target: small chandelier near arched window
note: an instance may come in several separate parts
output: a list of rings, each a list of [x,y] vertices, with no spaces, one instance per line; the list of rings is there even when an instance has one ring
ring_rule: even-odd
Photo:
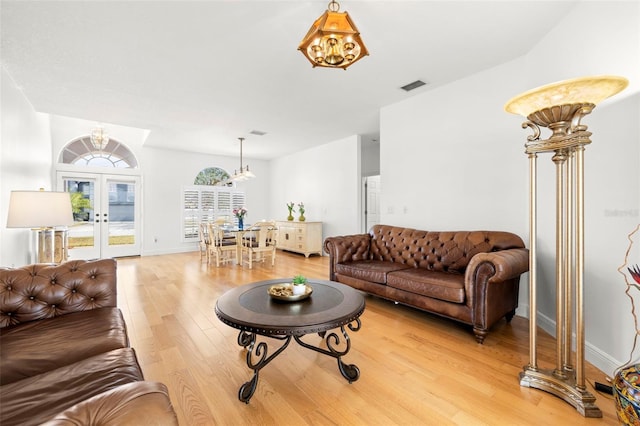
[[[91,130],[90,139],[93,145],[97,150],[102,151],[107,145],[109,141],[109,137],[103,126],[99,125]]]
[[[122,168],[138,168],[138,163],[134,154],[129,148],[122,143],[112,138],[103,139],[104,145],[99,148],[95,145],[91,135],[86,135],[70,141],[63,149],[59,157],[59,162],[65,164],[71,164],[79,166],[101,167]]]

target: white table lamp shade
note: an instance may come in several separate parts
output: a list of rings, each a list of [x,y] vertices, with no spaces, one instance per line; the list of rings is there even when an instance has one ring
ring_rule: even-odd
[[[70,194],[66,192],[34,191],[12,191],[10,195],[7,224],[7,228],[40,228],[72,225],[74,222],[73,218]]]

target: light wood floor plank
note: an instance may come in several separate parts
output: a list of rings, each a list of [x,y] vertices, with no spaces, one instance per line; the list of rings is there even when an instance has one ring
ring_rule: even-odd
[[[235,265],[217,267],[201,262],[198,252],[118,259],[118,299],[127,323],[132,345],[135,349],[146,379],[164,382],[168,388],[181,425],[523,425],[558,424],[585,425],[618,425],[612,398],[597,393],[589,386],[604,414],[603,419],[585,419],[571,406],[558,398],[538,390],[519,386],[518,374],[528,361],[528,320],[516,316],[510,325],[503,320],[494,327],[483,345],[477,344],[470,327],[407,307],[369,296],[360,331],[349,333],[352,346],[344,361],[359,366],[361,379],[350,384],[340,375],[336,359],[302,348],[293,341],[287,349],[261,371],[257,390],[249,404],[238,401],[238,388],[252,377],[252,371],[246,366],[246,351],[237,344],[238,330],[228,327],[216,318],[214,311],[216,299],[230,288],[257,281],[278,278],[289,278],[299,273],[311,278],[328,279],[328,257],[309,257],[278,251],[276,266],[258,264],[251,270]],[[543,369],[554,364],[555,340],[540,330],[538,339],[541,346],[538,356]],[[587,380],[605,382],[605,374],[587,363]],[[312,344],[318,344],[317,336],[306,336]],[[267,338],[270,350],[277,346]]]

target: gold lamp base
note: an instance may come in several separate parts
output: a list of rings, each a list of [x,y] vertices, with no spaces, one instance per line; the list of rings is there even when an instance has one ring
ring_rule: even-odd
[[[554,370],[534,370],[529,367],[525,367],[523,372],[520,373],[520,385],[524,387],[534,388],[548,392],[570,404],[582,415],[589,418],[600,418],[603,416],[602,412],[596,405],[596,397],[589,392],[577,386],[575,372],[569,371],[564,371],[565,378],[559,377]]]
[[[31,263],[55,263],[59,264],[68,260],[68,244],[67,229],[42,228],[32,230],[33,236],[33,250],[31,254]]]

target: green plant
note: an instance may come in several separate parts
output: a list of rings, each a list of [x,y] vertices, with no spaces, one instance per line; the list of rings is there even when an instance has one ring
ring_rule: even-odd
[[[77,214],[82,213],[84,208],[91,208],[91,202],[89,199],[85,198],[83,193],[79,192],[75,192],[70,194],[72,207],[72,212]]]
[[[302,275],[295,275],[292,282],[295,285],[303,285],[307,283],[307,278]]]

